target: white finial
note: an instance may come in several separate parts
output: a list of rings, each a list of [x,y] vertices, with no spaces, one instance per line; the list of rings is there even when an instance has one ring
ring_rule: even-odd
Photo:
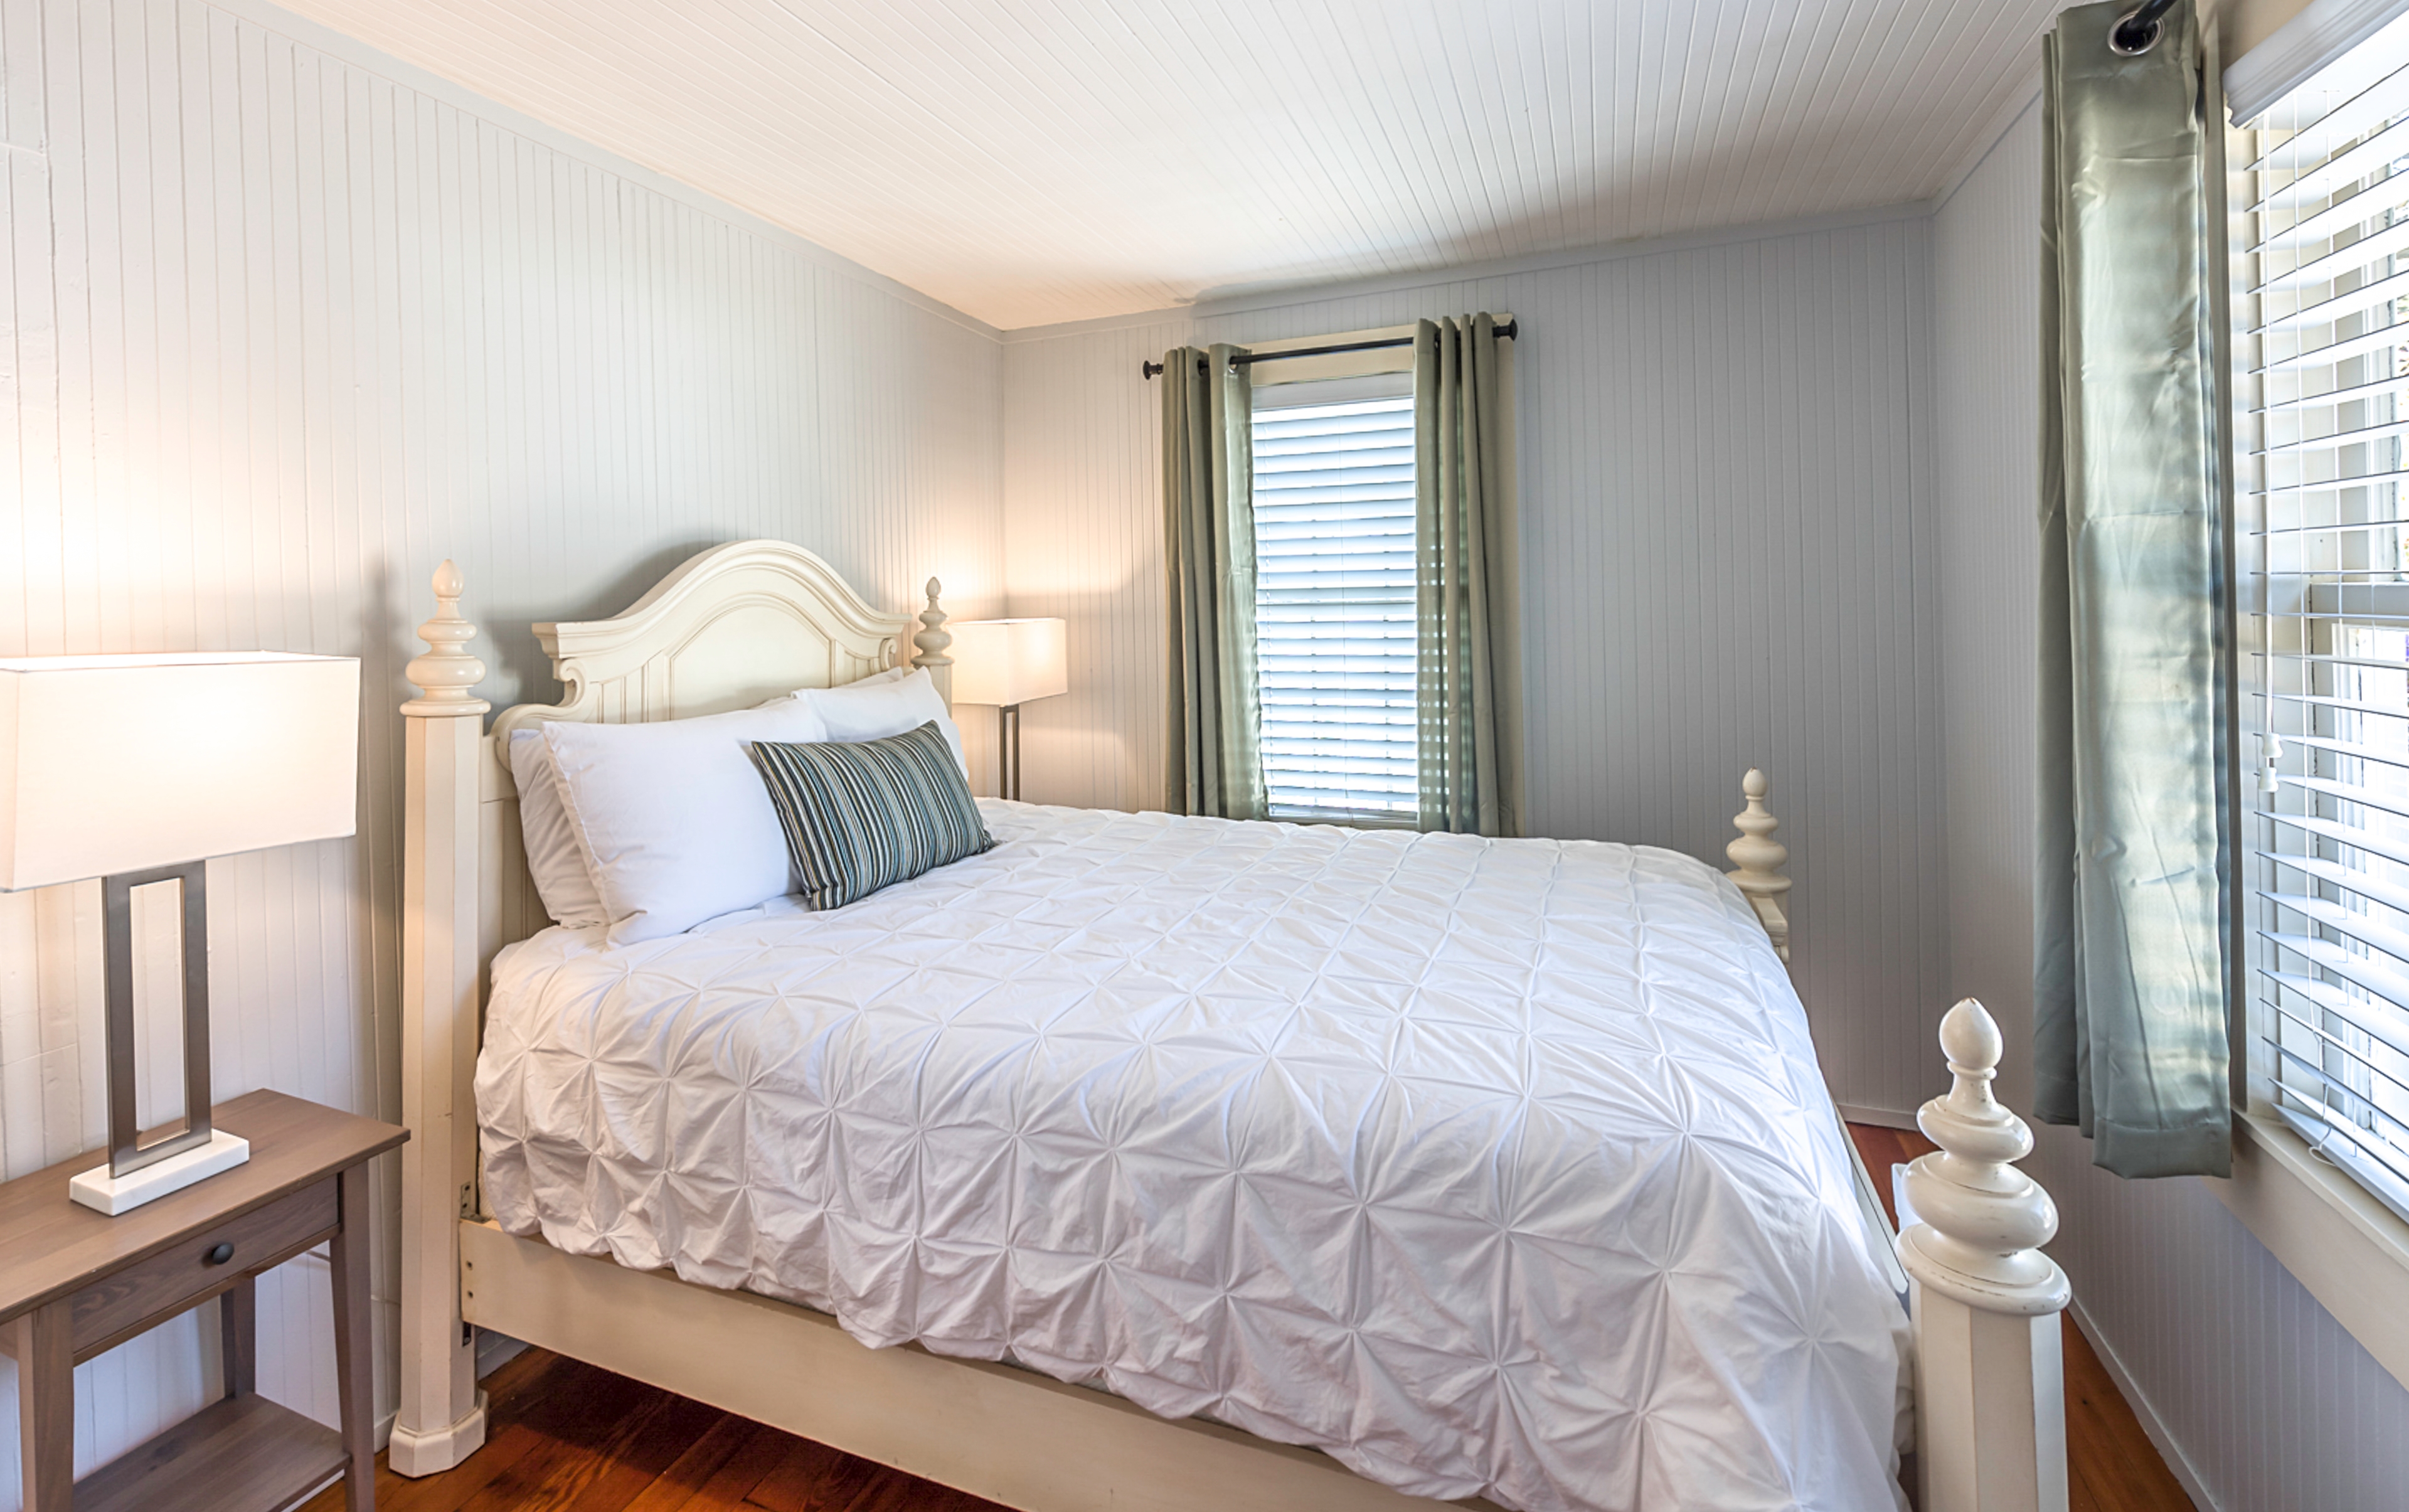
[[[1726,845],[1726,856],[1735,865],[1729,874],[1757,913],[1782,960],[1790,960],[1789,928],[1782,898],[1793,887],[1792,880],[1779,873],[1788,857],[1787,848],[1770,838],[1780,824],[1764,803],[1770,784],[1761,770],[1751,768],[1742,778],[1746,807],[1733,821],[1742,835]]]
[[[1998,1025],[1978,1001],[1969,998],[1956,1003],[1943,1018],[1939,1036],[1955,1080],[1950,1093],[1924,1103],[1917,1124],[1940,1148],[1915,1160],[1909,1169],[1906,1195],[1918,1221],[1903,1237],[1900,1259],[1918,1282],[1982,1311],[2033,1317],[2061,1310],[2070,1298],[2070,1289],[2061,1270],[2038,1249],[2056,1233],[2058,1220],[2054,1202],[2044,1190],[2012,1165],[2034,1147],[2028,1126],[1994,1099],[1992,1085],[2004,1044]]]
[[[430,649],[409,663],[405,676],[422,690],[422,696],[401,706],[405,714],[422,717],[482,715],[490,706],[469,692],[485,676],[485,665],[464,648],[478,633],[475,626],[458,614],[458,601],[464,590],[464,581],[454,563],[446,559],[433,575],[432,585],[438,600],[437,614],[419,627],[418,633]]]
[[[953,665],[953,658],[945,654],[954,639],[943,626],[949,617],[938,605],[943,584],[933,576],[928,582],[925,589],[928,606],[917,617],[924,628],[912,638],[919,653],[911,658],[914,666],[931,670]]]

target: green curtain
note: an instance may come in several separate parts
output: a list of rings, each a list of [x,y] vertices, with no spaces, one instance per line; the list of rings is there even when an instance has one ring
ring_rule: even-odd
[[[1251,401],[1248,369],[1228,361],[1235,348],[1218,344],[1205,351],[1182,346],[1165,354],[1161,383],[1170,696],[1165,802],[1172,812],[1244,819],[1264,817],[1255,632],[1256,558],[1251,500]]]
[[[1522,726],[1512,342],[1496,338],[1492,315],[1419,321],[1414,343],[1417,468],[1419,824],[1422,829],[1507,837],[1521,835]]]
[[[2229,1138],[2224,740],[2225,607],[2200,43],[2190,3],[2166,16],[2158,43],[2138,57],[2113,52],[2108,36],[2130,0],[2065,10],[2045,44],[2037,929],[2035,974],[2037,1104],[2045,1121],[2080,1125],[2099,1165],[2127,1177],[2229,1172]]]

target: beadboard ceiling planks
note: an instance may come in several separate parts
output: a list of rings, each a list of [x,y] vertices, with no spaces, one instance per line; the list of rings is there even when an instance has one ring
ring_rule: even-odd
[[[1009,328],[1167,308],[1244,289],[1389,275],[1933,196],[2031,75],[2053,0],[286,0],[290,8],[748,209],[994,325]]]

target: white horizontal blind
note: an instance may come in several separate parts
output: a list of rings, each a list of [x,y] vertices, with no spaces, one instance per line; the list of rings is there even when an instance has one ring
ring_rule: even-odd
[[[1258,646],[1263,771],[1272,817],[1401,823],[1418,814],[1414,401],[1409,395],[1272,408],[1259,401],[1253,419]]]
[[[2243,872],[2252,890],[2254,1084],[2287,1123],[2409,1217],[2409,22],[2393,22],[2271,107],[2243,133],[2251,201],[2243,226],[2252,256],[2239,365],[2254,419],[2242,473],[2252,484],[2252,564],[2259,595],[2257,683],[2261,758]]]

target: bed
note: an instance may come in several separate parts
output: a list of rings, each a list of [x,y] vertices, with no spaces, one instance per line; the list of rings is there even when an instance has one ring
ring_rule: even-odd
[[[633,945],[547,924],[531,900],[498,738],[552,718],[628,723],[714,712],[899,665],[946,668],[935,583],[914,641],[806,551],[745,541],[700,554],[610,621],[538,626],[569,696],[503,713],[487,737],[449,563],[409,720],[404,1096],[417,1153],[405,1165],[403,1399],[390,1458],[405,1475],[456,1463],[483,1439],[468,1324],[494,1328],[1031,1512],[1128,1506],[1409,1507],[1438,1497],[1515,1508],[1879,1506],[1897,1502],[1893,1431],[1911,1378],[1926,1508],[2063,1505],[2054,1325],[2064,1280],[2034,1251],[2056,1218],[2012,1165],[2023,1127],[1988,1099],[1998,1036],[1976,1008],[1952,1014],[1954,1090],[1924,1120],[1961,1163],[1920,1165],[1911,1197],[1929,1223],[1894,1251],[1835,1116],[1783,967],[1782,853],[1753,772],[1733,880],[1675,853],[1587,842],[1510,842],[981,803],[996,848],[828,914],[782,900]],[[1914,1326],[1892,1289],[1904,1260]]]

